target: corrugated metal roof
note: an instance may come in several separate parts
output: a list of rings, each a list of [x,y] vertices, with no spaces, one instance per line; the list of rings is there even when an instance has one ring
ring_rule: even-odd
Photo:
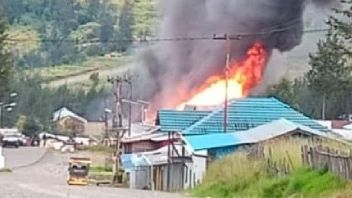
[[[238,141],[235,136],[231,133],[225,133],[227,134],[222,133],[218,133],[218,134],[195,135],[189,135],[185,137],[184,138],[189,146],[190,146],[192,150],[200,150],[220,147],[231,146],[235,145]]]
[[[145,166],[156,165],[166,164],[168,161],[168,146],[165,146],[161,148],[153,151],[137,153],[129,154],[122,154],[121,157],[121,161],[125,169],[129,169],[130,170],[137,167],[141,167]],[[172,150],[173,154],[172,155],[177,157],[177,153],[181,154],[182,152],[182,145],[175,145],[174,149],[175,148],[177,152],[173,149]],[[185,156],[189,157],[190,155],[190,151],[189,153],[187,149],[185,151]]]
[[[327,137],[326,133],[301,125],[292,122],[285,119],[279,119],[251,129],[245,131],[241,131],[232,133],[219,133],[215,134],[195,135],[188,135],[184,137],[185,140],[190,147],[194,150],[200,150],[223,147],[232,146],[255,143],[263,141],[291,132],[295,130],[299,130],[305,133],[315,135]]]
[[[156,142],[165,141],[169,140],[168,134],[164,133],[153,132],[151,133],[146,133],[140,134],[133,136],[129,137],[127,136],[122,138],[121,142],[124,143],[132,143],[136,142],[143,141],[147,140]],[[180,138],[179,135],[174,135],[173,139],[178,139]],[[171,136],[170,138],[172,138]]]
[[[188,127],[192,125],[204,117],[211,113],[211,111],[187,111],[167,110],[160,110],[158,113],[158,117],[160,128],[161,131],[168,132],[175,132],[175,131],[179,132]]]
[[[84,118],[76,114],[65,107],[62,108],[53,113],[53,121],[56,121],[66,117],[71,117],[79,120],[85,123],[87,123],[87,120]]]
[[[279,101],[275,98],[245,98],[241,99],[237,99],[230,102],[228,109],[228,122],[227,131],[232,132],[245,130],[282,118],[284,118],[295,123],[310,127],[310,128],[326,132],[328,129],[320,124],[295,110],[288,105]],[[182,134],[200,134],[219,133],[223,132],[223,119],[224,113],[223,108],[215,110],[182,130]],[[172,122],[173,117],[169,117],[167,122]],[[162,122],[161,127],[162,129]]]
[[[296,130],[299,130],[308,134],[316,135],[321,136],[327,137],[325,133],[319,131],[305,126],[294,123],[285,119],[279,119],[257,127],[253,128],[250,129],[246,131],[242,131],[233,133],[233,134],[238,140],[237,144],[250,143],[254,143],[264,141]]]

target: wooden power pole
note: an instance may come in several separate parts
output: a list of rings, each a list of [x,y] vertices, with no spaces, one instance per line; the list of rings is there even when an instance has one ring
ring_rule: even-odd
[[[115,77],[113,78],[108,78],[108,82],[112,83],[116,88],[115,95],[115,111],[112,130],[116,137],[116,140],[115,157],[113,170],[114,174],[113,180],[113,184],[117,184],[121,181],[119,180],[120,160],[120,154],[121,140],[124,136],[127,130],[123,128],[122,117],[122,84],[125,80],[123,78],[119,77]]]
[[[230,60],[230,54],[231,40],[239,40],[240,38],[239,36],[231,37],[227,34],[226,34],[223,36],[217,37],[219,36],[214,35],[213,39],[216,40],[225,40],[226,50],[226,64],[224,69],[225,79],[225,93],[224,110],[224,116],[223,127],[224,133],[227,133],[228,112],[228,75]]]

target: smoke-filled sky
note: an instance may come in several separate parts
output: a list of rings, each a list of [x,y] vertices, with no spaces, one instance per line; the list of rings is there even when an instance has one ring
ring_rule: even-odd
[[[243,37],[239,40],[231,40],[231,60],[240,60],[248,48],[256,41],[264,43],[269,53],[275,50],[282,52],[291,50],[301,43],[303,32],[303,13],[307,4],[315,4],[324,7],[334,0],[162,0],[161,5],[161,21],[159,38],[181,38],[209,36],[216,34],[221,36],[225,34],[234,35],[241,33],[251,33],[266,32],[265,34],[254,36]],[[140,82],[143,86],[144,98],[154,102],[155,108],[164,107],[173,107],[179,103],[180,97],[198,87],[211,75],[222,74],[225,62],[225,41],[211,40],[161,42],[152,48],[143,53],[141,63],[144,67],[141,74],[144,78]]]

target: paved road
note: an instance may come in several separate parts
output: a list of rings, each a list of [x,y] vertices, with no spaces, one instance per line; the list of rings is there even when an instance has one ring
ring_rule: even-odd
[[[40,162],[28,167],[20,168],[11,173],[0,173],[0,198],[182,198],[182,196],[177,194],[162,193],[156,192],[134,190],[91,186],[82,187],[68,186],[65,182],[67,175],[67,160],[69,156],[51,152],[48,152]],[[22,148],[19,152],[24,152],[17,156],[25,156],[28,152]],[[7,150],[6,153],[15,152]]]
[[[42,157],[45,153],[45,149],[38,147],[21,147],[19,148],[5,148],[3,149],[3,153],[6,159],[5,164],[6,168],[15,168],[25,166],[31,164],[35,162]]]

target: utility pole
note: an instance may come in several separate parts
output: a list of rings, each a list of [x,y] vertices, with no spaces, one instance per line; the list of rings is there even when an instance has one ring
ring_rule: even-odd
[[[226,52],[227,50],[226,58],[225,75],[225,93],[224,110],[224,133],[227,133],[227,121],[228,121],[227,117],[228,111],[228,72],[229,68],[230,54],[230,42],[229,37],[230,36],[226,35]]]
[[[146,112],[149,106],[150,106],[150,102],[142,100],[138,100],[138,103],[141,104],[141,123],[144,124],[146,119]]]
[[[325,114],[326,110],[326,93],[323,93],[322,108],[322,120],[325,120],[325,116],[326,112]]]
[[[108,123],[109,118],[109,114],[113,111],[107,108],[107,102],[105,98],[104,103],[104,124],[105,128],[104,141],[103,140],[104,145],[110,145],[109,128],[109,121]]]
[[[131,105],[139,105],[141,108],[140,112],[141,118],[141,123],[143,124],[145,120],[146,115],[145,114],[146,108],[147,110],[146,106],[150,105],[150,102],[145,101],[141,100],[136,101],[124,99],[122,99],[123,104],[124,103],[127,103]]]
[[[129,103],[129,107],[128,128],[129,132],[128,130],[128,134],[129,138],[131,136],[132,124],[132,105],[133,104]],[[133,101],[132,100],[132,96],[133,90],[132,82],[129,76],[128,76],[126,81],[128,84],[130,89],[129,100]]]
[[[226,34],[222,37],[217,37],[215,34],[213,38],[215,40],[225,40],[226,50],[226,64],[224,69],[225,81],[225,93],[224,110],[224,114],[223,127],[224,133],[227,133],[228,112],[228,73],[230,65],[230,52],[231,44],[230,40],[240,40],[240,38],[239,36],[231,37],[227,34]]]
[[[116,88],[115,95],[115,112],[113,126],[113,131],[116,135],[116,149],[114,165],[114,171],[113,169],[114,175],[113,180],[113,184],[116,184],[120,182],[119,180],[120,160],[120,146],[121,140],[126,132],[122,125],[122,109],[121,105],[122,95],[122,82],[124,82],[124,80],[120,77],[116,77],[112,78],[108,78],[108,82],[113,84]]]

